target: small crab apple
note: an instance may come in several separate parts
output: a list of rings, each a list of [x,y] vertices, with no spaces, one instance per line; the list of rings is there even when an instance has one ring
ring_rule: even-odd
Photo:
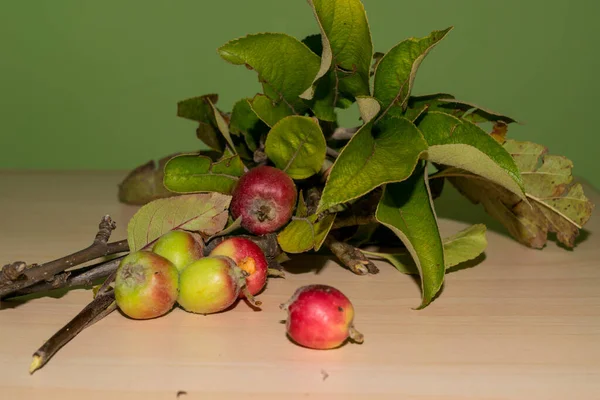
[[[259,293],[266,284],[268,271],[268,262],[261,248],[251,240],[243,237],[233,237],[227,239],[220,243],[211,251],[210,256],[214,255],[229,256],[240,268],[248,273],[246,280],[246,285],[250,294],[255,295]],[[240,292],[240,297],[245,297],[244,292]]]
[[[232,305],[239,296],[240,292],[245,290],[247,298],[252,305],[259,306],[261,302],[255,302],[253,296],[247,292],[246,283],[247,273],[237,266],[230,257],[216,255],[202,258],[188,265],[180,274],[180,288],[177,302],[185,311],[202,314],[208,314],[222,311]]]
[[[297,196],[297,189],[292,179],[283,171],[270,166],[260,166],[252,169],[243,175],[237,183],[232,194],[231,209],[232,216],[236,219],[241,216],[242,220],[242,227],[254,234],[261,235],[276,231],[290,220]]]
[[[204,244],[200,235],[191,232],[180,230],[172,230],[159,238],[152,247],[152,252],[162,256],[172,262],[178,270],[180,272],[190,263],[203,257],[203,252]]]
[[[162,316],[172,309],[178,296],[179,276],[177,268],[166,258],[149,251],[138,251],[129,254],[122,259],[117,270],[115,281],[115,299],[117,305],[125,315],[135,319],[147,319]]]
[[[354,309],[349,299],[339,290],[331,286],[314,284],[300,287],[286,303],[281,304],[280,308],[288,312],[286,327],[287,333],[292,340],[302,346],[314,349],[332,349],[340,346],[349,338],[358,343],[363,343],[364,336],[353,327]]]

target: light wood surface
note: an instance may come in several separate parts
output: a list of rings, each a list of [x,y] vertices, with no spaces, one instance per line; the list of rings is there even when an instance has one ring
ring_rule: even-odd
[[[192,315],[177,308],[163,318],[146,321],[129,320],[117,312],[84,331],[60,351],[46,366],[31,376],[27,372],[32,353],[91,299],[91,291],[73,290],[62,296],[36,298],[26,302],[3,302],[0,312],[0,399],[176,399],[177,391],[186,391],[179,399],[444,399],[561,399],[600,399],[600,219],[594,215],[579,246],[572,252],[551,243],[542,251],[527,249],[501,232],[488,231],[489,246],[484,260],[476,266],[448,274],[443,294],[422,312],[413,310],[419,303],[419,288],[413,279],[380,262],[381,274],[361,278],[320,257],[300,256],[290,263],[287,280],[273,279],[262,296],[263,310],[255,313],[242,302],[229,312],[207,316]],[[45,262],[89,245],[101,216],[108,213],[120,224],[112,239],[124,239],[126,224],[137,208],[117,203],[116,186],[124,173],[45,172],[0,172],[0,264],[12,261]],[[285,337],[284,314],[278,307],[299,286],[311,283],[332,284],[348,295],[356,309],[356,327],[366,335],[364,345],[349,344],[332,351],[307,350],[293,344]],[[452,234],[472,221],[489,221],[479,209],[449,193],[439,204],[443,234]],[[598,204],[599,197],[587,188],[587,194]]]

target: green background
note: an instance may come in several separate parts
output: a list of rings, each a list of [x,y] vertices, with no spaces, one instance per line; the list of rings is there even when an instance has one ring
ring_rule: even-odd
[[[177,100],[213,92],[220,93],[219,107],[227,111],[239,97],[251,96],[260,89],[254,72],[227,64],[216,54],[216,48],[233,38],[261,31],[281,31],[300,37],[319,31],[306,0],[168,1],[0,0],[0,168],[31,169],[127,169],[174,152],[197,150],[194,123],[175,117]],[[574,173],[600,187],[600,176],[593,173],[600,136],[596,127],[600,87],[598,75],[600,56],[596,20],[600,12],[600,2],[591,0],[558,1],[510,0],[396,1],[364,0],[377,51],[386,51],[403,38],[426,36],[430,31],[452,26],[456,27],[425,60],[416,78],[415,93],[449,92],[461,99],[510,115],[525,123],[508,131],[511,136],[548,145],[550,152],[564,155],[575,161]],[[347,125],[358,123],[352,111],[341,119]]]

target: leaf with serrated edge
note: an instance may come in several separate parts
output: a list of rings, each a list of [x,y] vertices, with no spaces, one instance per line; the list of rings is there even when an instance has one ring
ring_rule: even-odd
[[[370,94],[369,85],[369,73],[373,51],[372,41],[369,26],[363,4],[360,0],[308,0],[318,21],[323,41],[323,51],[320,68],[315,80],[325,75],[332,65],[342,71],[336,71],[339,81],[339,91],[353,96]],[[302,95],[309,100],[312,96],[312,91],[308,90]]]
[[[214,94],[208,94],[201,96],[195,97],[183,100],[177,103],[177,116],[194,121],[199,122],[199,126],[196,131],[197,137],[211,149],[222,153],[225,143],[222,136],[219,131],[215,117],[213,106],[218,100],[218,95]]]
[[[251,99],[245,98],[236,102],[232,110],[229,128],[231,134],[236,135],[242,135],[246,144],[251,152],[253,152],[258,148],[262,133],[266,133],[268,129],[267,125],[261,120],[252,108],[250,104]]]
[[[337,116],[335,111],[335,107],[340,105],[340,98],[337,92],[339,82],[336,82],[335,77],[335,71],[331,70],[316,83],[311,99],[307,103],[314,114],[320,120],[333,122],[337,120]]]
[[[421,120],[418,126],[429,145],[427,152],[427,159],[432,162],[464,169],[497,183],[524,199],[523,182],[520,175],[519,169],[510,154],[495,140],[478,126],[468,121],[463,121],[450,115],[437,111],[427,113]]]
[[[251,108],[255,113],[264,123],[270,127],[274,126],[279,121],[287,116],[293,115],[293,111],[283,102],[275,103],[268,96],[261,94],[257,94],[250,102]]]
[[[443,244],[446,270],[465,262],[475,259],[484,252],[487,246],[486,229],[485,225],[481,224],[476,224],[465,229],[443,240]],[[419,273],[414,261],[408,253],[385,253],[360,250],[365,254],[373,257],[386,259],[389,262],[399,271],[406,274],[417,274]]]
[[[444,103],[447,108],[455,107],[463,110],[463,114],[461,118],[477,123],[478,122],[494,122],[501,121],[507,124],[514,123],[518,123],[515,119],[481,107],[474,104],[452,98],[440,98],[438,102],[442,103],[441,107],[444,108]]]
[[[334,206],[357,198],[386,183],[403,181],[411,175],[420,157],[427,148],[427,144],[419,131],[413,123],[403,118],[390,117],[378,124],[376,133],[372,133],[372,123],[367,123],[357,132],[343,149],[332,167],[325,186],[317,212],[321,212]]]
[[[220,56],[227,61],[236,65],[245,65],[250,67],[258,73],[260,81],[265,83],[271,89],[282,98],[272,98],[276,101],[283,100],[289,101],[294,100],[301,94],[310,87],[320,67],[320,58],[315,54],[304,44],[292,36],[280,33],[261,33],[246,36],[229,42],[218,49]]]
[[[425,57],[435,45],[441,41],[453,27],[444,30],[432,32],[429,36],[417,39],[411,38],[401,42],[386,53],[378,64],[375,72],[374,81],[374,96],[381,103],[384,115],[388,113],[396,103],[399,107],[399,112],[393,115],[397,115],[405,109],[411,92],[418,68]]]
[[[183,118],[199,122],[207,122],[212,121],[213,115],[211,104],[215,104],[218,100],[218,94],[208,94],[206,95],[190,98],[177,102],[177,116]]]
[[[218,193],[202,193],[177,196],[172,198],[155,200],[140,208],[129,222],[128,227],[128,242],[131,253],[140,250],[151,244],[160,237],[171,230],[179,229],[198,232],[206,238],[222,230],[227,223],[228,215],[228,208],[231,200],[230,196]]]
[[[450,168],[435,175],[447,178],[458,190],[475,204],[481,203],[488,213],[504,225],[515,239],[527,246],[535,248],[543,248],[547,240],[547,232],[555,232],[559,241],[568,247],[573,247],[580,230],[590,217],[594,206],[586,197],[581,184],[573,182],[571,161],[561,156],[548,155],[545,147],[535,143],[507,140],[504,147],[512,155],[521,171],[529,204],[525,204],[516,196],[492,182],[458,169]]]
[[[326,155],[326,143],[325,138],[317,121],[313,118],[302,116],[289,116],[276,123],[268,134],[265,144],[265,152],[269,159],[273,161],[276,167],[283,170],[294,179],[305,179],[319,172]]]
[[[166,188],[175,193],[216,192],[227,194],[231,193],[240,176],[244,174],[244,167],[238,155],[221,159],[213,163],[210,158],[193,154],[176,156],[169,160],[165,166],[164,173],[164,184]]]
[[[436,217],[429,189],[426,164],[422,163],[408,180],[399,183],[387,184],[375,214],[377,220],[390,229],[399,237],[416,263],[421,278],[422,298],[420,309],[428,305],[440,289],[444,281],[445,269],[444,252]]]

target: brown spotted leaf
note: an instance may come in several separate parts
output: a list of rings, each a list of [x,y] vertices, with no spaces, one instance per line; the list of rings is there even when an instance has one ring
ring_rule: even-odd
[[[156,200],[145,205],[133,216],[128,225],[128,244],[132,252],[142,249],[156,240],[164,234],[174,229],[182,229],[199,233],[204,237],[209,237],[224,229],[228,219],[228,209],[231,199],[228,195],[213,192],[209,193],[192,194]]]
[[[573,163],[563,156],[549,155],[545,147],[535,143],[507,140],[503,146],[512,155],[522,174],[528,204],[501,187],[489,181],[460,170],[449,168],[440,173],[439,176],[446,176],[457,189],[474,203],[481,203],[489,214],[501,222],[516,240],[530,247],[541,248],[546,244],[548,232],[555,232],[559,241],[568,247],[574,247],[580,229],[590,218],[594,205],[586,198],[581,184],[574,182],[572,174]]]
[[[143,205],[153,200],[174,196],[175,194],[165,188],[163,183],[164,175],[164,167],[167,162],[173,155],[156,161],[152,160],[131,170],[118,186],[118,198],[120,202],[132,205]]]

